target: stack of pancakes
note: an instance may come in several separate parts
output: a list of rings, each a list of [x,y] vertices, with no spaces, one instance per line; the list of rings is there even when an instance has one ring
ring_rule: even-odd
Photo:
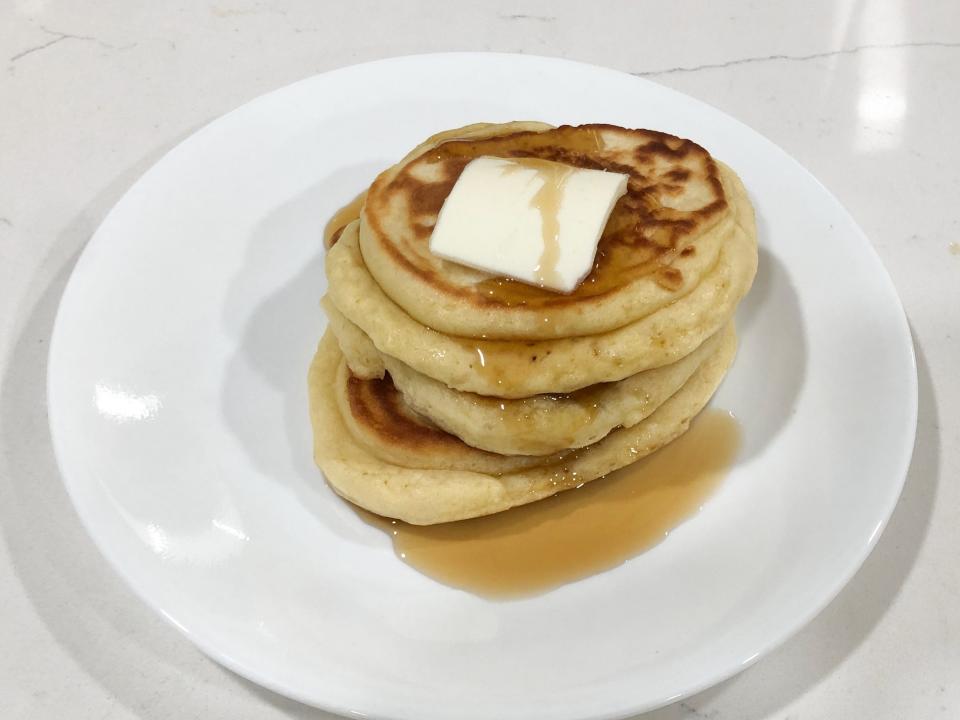
[[[733,172],[693,142],[662,133],[603,125],[553,128],[540,123],[477,124],[432,137],[376,179],[351,217],[342,217],[328,239],[326,308],[330,323],[309,373],[316,460],[338,494],[375,513],[417,524],[434,524],[493,513],[582,485],[649,454],[683,433],[716,389],[735,355],[734,310],[750,286],[758,264],[754,213],[741,182]],[[442,204],[467,162],[478,156],[528,157],[629,174],[628,193],[616,204],[601,238],[594,269],[571,295],[560,294],[475,270],[431,255],[428,242]]]

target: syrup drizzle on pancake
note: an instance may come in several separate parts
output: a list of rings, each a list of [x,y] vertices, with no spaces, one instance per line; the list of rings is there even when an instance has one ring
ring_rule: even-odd
[[[571,166],[535,158],[516,158],[513,165],[503,166],[502,175],[507,176],[527,167],[537,172],[537,179],[541,181],[541,186],[531,199],[530,206],[539,212],[541,222],[542,250],[536,270],[538,286],[542,287],[558,283],[557,265],[560,256],[559,233],[559,211],[566,183],[575,168]]]
[[[573,305],[582,300],[614,293],[640,276],[651,276],[661,286],[672,291],[683,285],[683,274],[673,263],[692,238],[718,221],[728,206],[716,166],[706,151],[691,141],[651,131],[631,131],[637,135],[633,165],[614,161],[599,126],[565,126],[546,132],[525,132],[483,139],[448,140],[415,159],[389,185],[379,190],[378,203],[398,192],[408,197],[411,214],[420,220],[420,237],[408,239],[390,251],[395,260],[451,293],[490,306],[539,308]],[[451,285],[416,258],[428,256],[425,250],[435,217],[466,164],[479,156],[493,156],[530,164],[545,160],[575,167],[626,173],[632,177],[626,195],[617,202],[600,241],[594,267],[581,284],[571,293],[561,293],[499,275],[462,287]],[[663,205],[661,199],[695,187],[702,198],[700,206],[682,210]],[[429,181],[418,179],[416,168],[424,164],[434,167],[437,177]],[[548,274],[552,258],[548,250],[542,264]],[[376,211],[370,221],[377,223]]]

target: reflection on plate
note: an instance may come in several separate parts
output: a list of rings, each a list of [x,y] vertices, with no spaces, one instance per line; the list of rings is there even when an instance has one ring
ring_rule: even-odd
[[[630,76],[565,61],[518,56],[468,54],[403,58],[349,68],[301,82],[252,102],[196,133],[150,170],[112,211],[77,264],[56,322],[49,373],[50,420],[57,454],[70,495],[97,545],[135,591],[216,660],[271,689],[331,710],[401,718],[577,718],[624,715],[664,704],[731,675],[787,638],[828,602],[865,559],[896,502],[910,456],[916,415],[916,378],[908,329],[890,281],[863,235],[831,195],[782,151],[731,118],[684,96]],[[610,571],[532,598],[497,603],[438,583],[398,561],[385,534],[366,524],[324,485],[311,460],[304,377],[321,327],[323,221],[406,149],[439,128],[516,118],[575,123],[594,121],[663,129],[695,139],[739,171],[756,204],[762,248],[757,282],[738,313],[741,351],[713,406],[733,411],[742,423],[743,445],[734,470],[702,512],[654,549]]]

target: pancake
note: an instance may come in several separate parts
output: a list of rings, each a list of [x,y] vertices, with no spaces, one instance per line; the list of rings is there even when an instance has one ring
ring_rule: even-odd
[[[547,455],[597,442],[614,427],[634,425],[651,413],[683,384],[709,354],[714,351],[725,333],[735,335],[732,322],[676,363],[636,374],[620,381],[591,386],[569,394],[536,395],[528,398],[505,399],[457,391],[412,369],[396,359],[379,353],[368,338],[326,299],[322,302],[330,317],[330,324],[351,374],[362,379],[383,378],[385,370],[389,370],[392,382],[409,408],[440,428],[460,438],[473,447],[500,454]],[[369,372],[375,363],[379,371]]]
[[[389,463],[412,468],[435,469],[458,469],[490,474],[503,474],[562,459],[563,452],[547,457],[519,455],[503,455],[471,447],[438,427],[427,418],[415,412],[405,401],[388,374],[382,379],[364,380],[352,375],[345,361],[340,360],[333,390],[342,421],[354,440],[374,456]]]
[[[757,263],[756,234],[752,207],[738,178],[721,165],[730,185],[735,224],[713,268],[690,293],[644,318],[614,330],[586,336],[534,341],[476,340],[442,334],[418,322],[388,298],[366,268],[358,241],[358,223],[347,226],[327,255],[326,264],[330,298],[339,311],[364,332],[382,354],[393,356],[418,372],[461,391],[506,398],[521,398],[539,394],[572,392],[596,383],[617,381],[636,373],[672,363],[687,355],[727,323],[752,282]]]
[[[391,360],[391,373],[380,380],[355,377],[343,360],[338,369],[335,391],[341,416],[354,438],[374,455],[389,462],[409,467],[447,469],[451,467],[489,473],[503,473],[558,461],[576,449],[598,441],[618,426],[631,427],[646,418],[683,386],[699,367],[736,338],[731,324],[677,364],[568,396],[542,396],[516,401],[503,401],[446,389],[432,388],[441,398],[434,406],[446,419],[453,418],[454,429],[434,421],[434,417],[411,402],[408,393],[400,390],[401,364]],[[509,443],[513,434],[528,438],[525,444],[550,450],[530,453],[519,450],[488,448],[491,442]],[[485,421],[488,426],[480,427],[477,421]]]
[[[407,406],[437,426],[476,448],[506,455],[548,455],[586,446],[600,440],[616,427],[631,427],[646,418],[683,385],[704,361],[735,334],[732,322],[691,353],[675,363],[627,377],[621,381],[591,386],[570,394],[539,395],[520,399],[503,399],[452,390],[443,384],[416,372],[394,358],[384,355],[383,360],[394,386],[402,395]]]
[[[640,319],[691,292],[715,264],[720,248],[734,228],[729,199],[729,180],[708,152],[694,142],[658,132],[597,125],[551,128],[540,123],[509,123],[471,126],[433,136],[397,164],[380,175],[370,187],[361,213],[360,244],[366,267],[387,296],[418,322],[445,334],[492,339],[547,339],[606,332]],[[629,174],[628,190],[614,208],[600,240],[594,269],[571,294],[560,294],[473,269],[437,257],[429,251],[429,240],[441,206],[467,163],[477,156],[546,159],[581,167]]]
[[[328,318],[328,326],[335,336],[346,361],[353,375],[362,379],[383,378],[385,371],[384,360],[368,336],[358,327],[343,316],[326,295],[320,302]]]
[[[315,458],[333,489],[346,499],[377,514],[421,525],[459,520],[489,514],[547,497],[600,477],[645,456],[682,434],[714,393],[735,353],[732,338],[710,357],[678,391],[646,419],[629,429],[618,429],[599,442],[570,454],[561,461],[494,475],[460,468],[455,460],[445,469],[410,468],[380,459],[355,440],[341,416],[334,387],[342,356],[332,333],[326,333],[310,368],[309,379],[311,420],[314,428]],[[415,443],[407,429],[411,418],[386,405],[379,405],[385,427],[391,427],[399,442]],[[465,454],[475,451],[467,445],[460,446]]]

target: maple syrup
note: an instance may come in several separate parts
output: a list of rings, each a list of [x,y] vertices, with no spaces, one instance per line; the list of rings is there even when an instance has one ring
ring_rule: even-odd
[[[556,587],[616,567],[663,541],[674,528],[699,511],[732,465],[740,445],[740,426],[732,414],[710,409],[697,418],[684,435],[648,457],[597,480],[546,499],[486,517],[429,526],[417,526],[380,517],[359,509],[358,513],[371,524],[390,534],[398,557],[421,572],[445,584],[491,598],[509,598],[541,593]]]

